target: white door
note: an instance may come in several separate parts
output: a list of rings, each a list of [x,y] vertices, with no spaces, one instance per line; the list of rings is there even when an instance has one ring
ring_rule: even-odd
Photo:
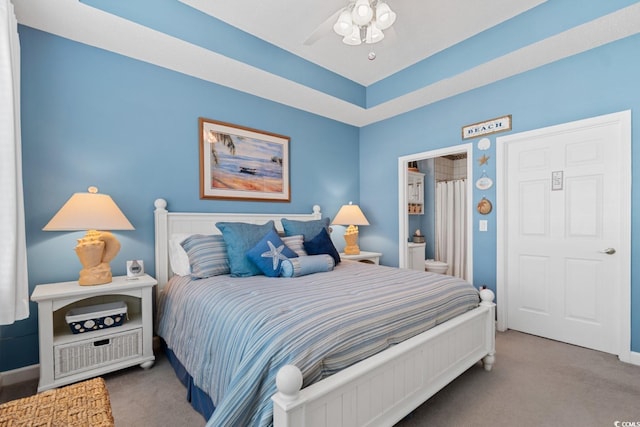
[[[627,139],[629,131],[614,114],[501,138],[505,167],[503,180],[505,245],[504,255],[507,327],[512,329],[619,355],[623,331],[623,304],[628,305],[630,248],[629,237],[630,175],[629,168],[630,144]]]

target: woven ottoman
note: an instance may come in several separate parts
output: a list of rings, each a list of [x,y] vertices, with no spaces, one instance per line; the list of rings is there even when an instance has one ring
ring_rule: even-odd
[[[56,389],[48,390],[29,397],[14,400],[0,405],[0,427],[27,426],[31,427],[40,426],[92,426],[114,426],[109,397],[105,383],[102,378],[96,378],[89,380]]]

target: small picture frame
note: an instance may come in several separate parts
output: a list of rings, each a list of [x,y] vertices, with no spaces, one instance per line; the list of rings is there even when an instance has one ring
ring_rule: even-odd
[[[126,260],[126,265],[127,277],[138,277],[144,275],[144,264],[143,260]]]

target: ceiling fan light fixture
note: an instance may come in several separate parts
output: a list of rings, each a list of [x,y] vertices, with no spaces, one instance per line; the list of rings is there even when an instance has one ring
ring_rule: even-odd
[[[379,2],[376,7],[376,19],[377,25],[380,30],[384,30],[389,28],[395,22],[396,18],[396,13],[392,11],[390,7],[384,2]]]
[[[379,42],[384,38],[384,33],[376,26],[375,22],[373,23],[367,27],[366,32],[365,42],[368,44],[371,44]]]
[[[349,45],[353,46],[360,45],[362,42],[360,32],[360,28],[354,24],[353,28],[352,33],[344,37],[342,41],[346,44]]]
[[[361,26],[366,25],[372,20],[373,16],[373,10],[370,5],[369,0],[357,0],[354,6],[352,13],[352,19],[355,24]]]
[[[363,43],[370,44],[378,43],[384,39],[385,35],[383,31],[387,29],[393,25],[396,19],[396,15],[384,0],[350,0],[349,5],[340,11],[338,18],[333,27],[334,30],[338,35],[343,36],[342,42],[347,45],[356,46]],[[372,57],[375,58],[375,52]]]
[[[345,10],[340,13],[337,21],[333,27],[334,31],[339,35],[346,36],[350,35],[353,31],[353,24],[350,11],[349,10]]]

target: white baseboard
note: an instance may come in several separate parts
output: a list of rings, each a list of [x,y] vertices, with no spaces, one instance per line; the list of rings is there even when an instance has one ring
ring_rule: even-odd
[[[6,386],[14,384],[39,378],[39,365],[37,364],[3,372],[0,372],[0,387]]]
[[[619,359],[624,362],[640,366],[640,352],[637,352],[629,351],[629,353],[622,355],[620,355]]]

